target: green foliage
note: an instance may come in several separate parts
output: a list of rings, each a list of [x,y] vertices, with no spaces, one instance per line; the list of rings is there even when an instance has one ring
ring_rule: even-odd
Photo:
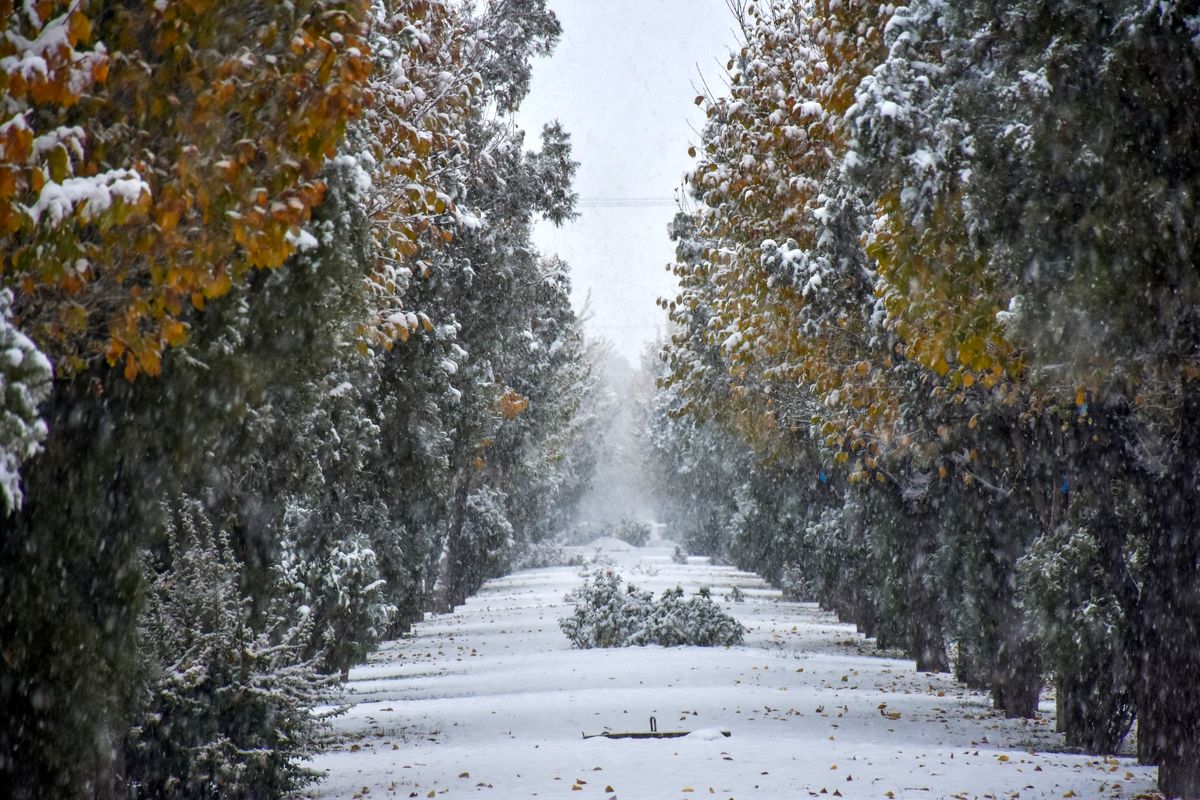
[[[611,535],[623,541],[636,547],[644,547],[650,539],[651,528],[648,523],[623,518],[613,527]]]
[[[1061,712],[1068,742],[1092,752],[1116,752],[1132,724],[1135,707],[1134,678],[1136,671],[1130,655],[1131,621],[1113,582],[1128,579],[1132,564],[1121,565],[1123,574],[1113,575],[1099,544],[1090,530],[1067,524],[1035,541],[1021,559],[1018,576],[1022,602],[1031,611],[1048,664],[1058,678]]]
[[[707,589],[703,589],[695,596],[686,599],[680,587],[664,591],[657,600],[649,593],[626,584],[613,572],[596,572],[591,581],[566,596],[566,601],[574,606],[571,615],[559,620],[560,627],[574,646],[580,649],[654,645],[665,646],[733,646],[741,643],[745,632],[743,626],[718,606]]]
[[[0,289],[0,514],[10,513],[21,506],[23,498],[20,482],[20,469],[22,464],[37,453],[48,432],[37,408],[48,396],[51,388],[52,370],[50,363],[32,341],[13,325],[11,319],[12,292]]]
[[[303,656],[310,618],[291,626],[286,618],[274,616],[257,632],[250,626],[249,604],[238,589],[238,568],[225,533],[217,533],[196,503],[183,500],[167,525],[168,565],[150,573],[148,599],[138,627],[147,670],[143,678],[142,707],[130,734],[124,769],[133,798],[255,798],[281,796],[302,789],[320,776],[302,763],[316,751],[330,714],[314,711],[332,687],[332,681],[318,674],[315,662]]]

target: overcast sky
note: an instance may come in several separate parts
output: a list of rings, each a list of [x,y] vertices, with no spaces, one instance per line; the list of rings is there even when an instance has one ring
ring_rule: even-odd
[[[577,310],[589,298],[588,334],[611,340],[618,351],[635,365],[644,346],[664,329],[665,313],[654,303],[659,296],[674,296],[674,280],[664,267],[673,260],[673,249],[665,228],[675,212],[675,206],[588,207],[588,200],[673,199],[681,189],[681,177],[692,165],[686,149],[697,141],[704,114],[693,103],[702,72],[714,93],[725,93],[721,69],[735,40],[733,20],[723,0],[550,0],[550,4],[562,23],[564,33],[553,56],[535,64],[531,91],[517,119],[527,132],[527,145],[536,148],[541,124],[558,118],[572,135],[575,159],[580,162],[575,187],[583,203],[580,218],[559,229],[540,223],[535,236],[542,253],[559,255],[571,265]]]

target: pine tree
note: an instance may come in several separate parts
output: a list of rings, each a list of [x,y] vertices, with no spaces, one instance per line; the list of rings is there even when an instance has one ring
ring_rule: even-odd
[[[166,541],[170,563],[148,576],[149,595],[140,623],[142,656],[148,662],[141,693],[141,711],[131,731],[123,772],[133,798],[252,798],[282,796],[316,781],[318,773],[300,763],[314,753],[329,715],[314,710],[325,698],[331,682],[317,673],[315,663],[302,655],[310,619],[291,626],[286,617],[272,616],[256,634],[249,621],[249,604],[238,589],[238,569],[225,534],[216,532],[197,504],[183,500],[167,522]]]
[[[39,407],[49,395],[52,377],[52,366],[35,344],[14,325],[11,318],[12,292],[0,289],[0,391],[3,395],[0,406],[0,514],[7,514],[21,507],[23,500],[20,478],[21,464],[38,453],[48,431],[39,414]]]

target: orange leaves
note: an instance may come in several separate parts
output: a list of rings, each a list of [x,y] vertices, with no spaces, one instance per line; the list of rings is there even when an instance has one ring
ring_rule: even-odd
[[[60,2],[43,2],[30,7],[26,13],[4,13],[0,19],[0,34],[7,33],[12,25],[17,26],[10,36],[0,35],[0,59],[4,65],[0,70],[0,92],[15,102],[69,107],[75,104],[92,83],[104,80],[107,61],[104,51],[81,52],[75,48],[91,39],[92,25],[79,3]]]
[[[17,24],[19,37],[0,37],[0,92],[28,109],[0,122],[0,227],[9,234],[0,245],[5,278],[24,287],[17,304],[27,327],[66,372],[101,356],[130,378],[160,372],[162,351],[186,341],[186,316],[228,291],[253,269],[279,267],[305,239],[301,231],[325,193],[319,172],[342,140],[347,125],[362,114],[371,62],[366,26],[367,0],[311,0],[266,6],[250,20],[238,13],[240,5],[216,0],[195,0],[151,9],[135,2],[107,7],[104,17],[88,18],[86,3],[38,3],[38,25],[25,14],[2,15],[0,31]],[[69,300],[88,314],[85,321],[58,313]],[[63,264],[89,263],[86,272],[70,272]],[[83,49],[92,40],[103,41],[108,51]],[[17,41],[30,42],[24,54],[15,51]],[[35,57],[45,60],[46,70],[34,69]]]
[[[499,411],[504,418],[510,420],[514,419],[524,412],[529,407],[529,399],[520,395],[512,389],[508,389],[501,396],[498,401],[497,406]]]
[[[166,319],[163,324],[163,340],[170,346],[181,346],[186,340],[186,329],[184,324],[176,319]]]
[[[786,0],[748,5],[747,43],[732,68],[730,98],[708,101],[704,146],[688,183],[704,205],[696,215],[697,239],[706,243],[701,253],[676,267],[683,293],[670,314],[680,331],[672,346],[681,353],[700,347],[697,338],[720,353],[730,384],[727,406],[748,439],[778,437],[763,424],[748,424],[756,409],[769,408],[778,430],[797,430],[796,407],[812,408],[799,418],[830,426],[824,440],[841,462],[885,436],[893,366],[889,340],[869,328],[875,300],[863,271],[840,253],[832,257],[820,250],[831,237],[827,183],[849,154],[843,117],[860,82],[885,55],[881,33],[891,9],[876,0],[821,1],[811,7]],[[710,377],[679,356],[671,379],[703,400]],[[696,308],[712,313],[703,334],[690,327]]]
[[[68,13],[67,24],[67,41],[72,48],[80,42],[85,42],[91,39],[92,23],[80,9],[80,5],[76,4],[72,11]]]
[[[45,181],[46,173],[33,178],[48,166],[42,161],[43,155],[53,153],[52,158],[59,159],[66,155],[55,152],[61,147],[77,141],[81,135],[74,131],[53,130],[53,123],[44,126],[31,112],[39,105],[71,107],[98,81],[102,81],[107,57],[102,49],[89,51],[77,47],[87,43],[92,25],[77,3],[42,2],[21,13],[0,14],[0,93],[7,99],[6,118],[0,118],[0,162],[8,176],[0,184],[0,205],[14,204],[17,193],[27,188],[32,179]],[[42,139],[44,151],[35,153],[33,147],[35,137],[48,135],[50,140]],[[62,163],[55,168],[61,175]]]

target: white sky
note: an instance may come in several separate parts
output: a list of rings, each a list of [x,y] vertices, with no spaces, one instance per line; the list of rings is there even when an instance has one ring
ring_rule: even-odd
[[[636,365],[644,346],[664,329],[665,313],[655,305],[657,297],[675,295],[674,279],[664,267],[673,260],[673,247],[665,229],[675,212],[674,206],[587,208],[586,200],[624,198],[673,198],[679,193],[683,174],[692,166],[687,147],[697,142],[704,115],[694,102],[702,72],[713,92],[724,94],[723,65],[735,41],[734,22],[723,0],[551,0],[550,5],[562,23],[564,33],[553,56],[535,64],[531,89],[518,117],[529,147],[537,147],[541,125],[558,118],[572,135],[574,158],[580,163],[574,186],[584,204],[579,218],[560,229],[540,223],[534,237],[544,255],[557,254],[571,265],[577,310],[590,296],[588,334],[611,340],[617,351]]]

